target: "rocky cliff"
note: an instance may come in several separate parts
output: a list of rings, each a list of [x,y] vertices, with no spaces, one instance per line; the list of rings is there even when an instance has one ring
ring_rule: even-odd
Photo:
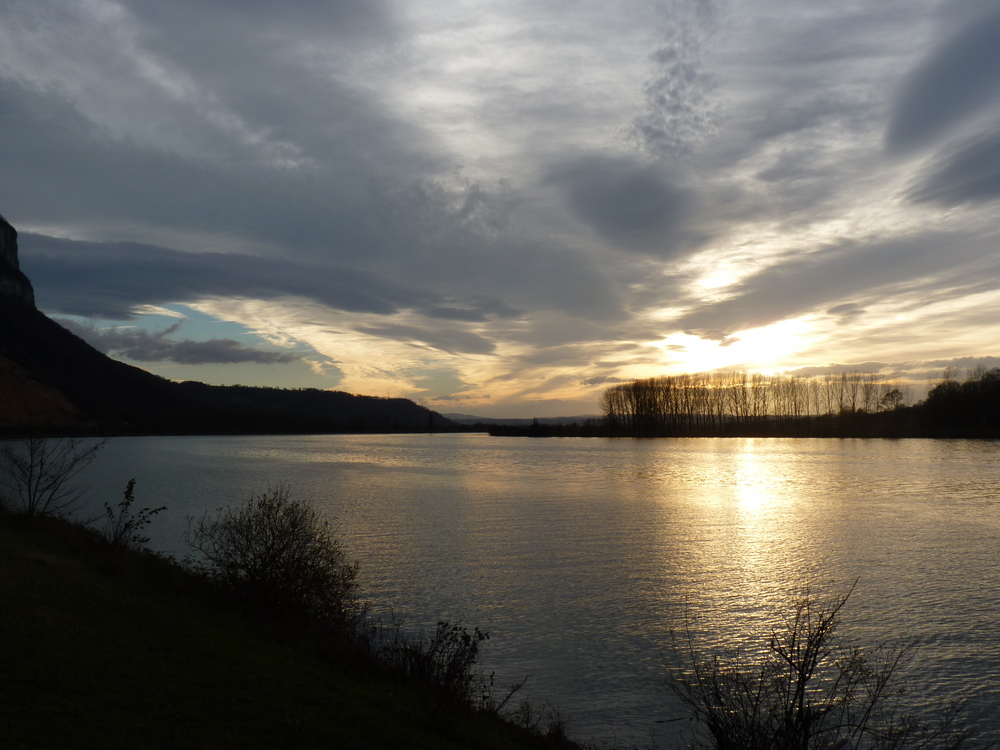
[[[0,215],[0,298],[18,302],[35,307],[33,288],[29,280],[19,268],[17,238],[17,231]]]

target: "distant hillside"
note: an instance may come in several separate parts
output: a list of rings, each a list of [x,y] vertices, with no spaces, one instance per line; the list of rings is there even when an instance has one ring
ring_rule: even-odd
[[[16,230],[0,217],[0,434],[35,432],[125,434],[154,433],[243,433],[410,432],[452,429],[455,425],[440,415],[405,399],[389,399],[310,389],[290,390],[236,386],[212,386],[199,383],[175,383],[108,357],[35,309],[31,284],[17,266]]]
[[[120,434],[151,433],[404,432],[450,429],[454,425],[442,416],[406,399],[388,399],[309,389],[291,390],[171,382],[137,368],[112,360],[32,307],[0,299],[0,432],[11,433],[32,430]]]

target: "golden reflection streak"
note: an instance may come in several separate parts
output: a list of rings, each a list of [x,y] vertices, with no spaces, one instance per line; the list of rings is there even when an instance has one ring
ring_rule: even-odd
[[[769,618],[808,584],[814,561],[804,558],[803,515],[810,511],[794,494],[795,458],[776,450],[772,440],[764,451],[757,438],[719,441],[717,451],[702,451],[698,466],[687,466],[690,476],[685,498],[677,498],[684,506],[690,528],[688,563],[693,584],[688,591],[690,605],[697,611],[700,622],[724,640],[737,633],[747,636],[765,634],[772,623]],[[707,591],[713,592],[710,600],[705,597]]]

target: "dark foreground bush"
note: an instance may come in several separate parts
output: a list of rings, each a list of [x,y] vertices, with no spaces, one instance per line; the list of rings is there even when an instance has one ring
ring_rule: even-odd
[[[480,645],[488,639],[488,633],[442,620],[431,635],[410,635],[395,618],[389,625],[370,621],[359,597],[358,566],[349,562],[331,527],[312,506],[291,500],[286,485],[250,498],[245,504],[190,519],[188,543],[204,557],[192,563],[227,597],[234,599],[253,616],[292,626],[296,633],[307,631],[321,636],[313,642],[319,653],[348,656],[422,689],[430,716],[436,723],[460,714],[483,713],[502,717],[512,696],[524,685],[523,681],[504,687],[496,686],[492,674],[485,678],[478,662]],[[546,737],[565,742],[563,722],[551,721]],[[521,727],[537,738],[542,735],[537,721]],[[512,723],[521,724],[514,715]]]
[[[206,513],[198,519],[190,519],[188,543],[205,557],[198,565],[229,594],[256,614],[268,618],[324,629],[345,629],[352,623],[359,604],[358,566],[349,562],[329,523],[312,506],[291,500],[287,486],[282,485],[250,498],[243,506],[219,509],[215,514]]]
[[[497,701],[491,689],[492,681],[485,681],[478,666],[479,647],[490,636],[475,627],[471,633],[467,627],[445,621],[439,621],[432,635],[408,635],[398,621],[387,626],[375,622],[370,629],[370,641],[373,654],[388,668],[399,675],[428,686],[432,716],[450,707],[487,708],[499,712],[508,700]],[[524,683],[511,688],[511,695]]]
[[[104,502],[105,516],[105,524],[100,533],[107,544],[113,548],[124,548],[138,551],[144,549],[150,538],[144,535],[144,528],[151,523],[152,517],[167,509],[165,505],[155,508],[146,507],[139,510],[133,510],[135,478],[127,482],[123,500],[113,508],[108,502]]]
[[[476,627],[471,630],[461,624],[439,621],[432,633],[409,634],[395,618],[389,625],[379,622],[369,623],[365,640],[370,655],[397,677],[422,686],[431,719],[438,720],[463,712],[483,713],[500,717],[551,747],[580,747],[568,739],[566,723],[556,708],[524,699],[512,706],[511,701],[527,682],[526,678],[504,685],[496,683],[495,673],[485,674],[479,662],[479,648],[490,636]]]
[[[946,749],[966,746],[974,732],[960,725],[961,701],[945,707],[938,717],[919,717],[905,711],[902,702],[905,685],[903,669],[913,655],[913,644],[865,648],[848,643],[839,635],[840,614],[854,587],[844,596],[823,602],[807,592],[793,606],[791,616],[773,630],[767,643],[757,653],[740,650],[700,653],[689,636],[685,644],[674,643],[674,660],[667,688],[689,708],[692,719],[693,747],[726,750],[899,750],[906,748]]]

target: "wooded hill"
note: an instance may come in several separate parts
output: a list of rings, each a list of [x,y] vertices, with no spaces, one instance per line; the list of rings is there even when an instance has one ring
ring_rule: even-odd
[[[449,420],[407,399],[370,397],[314,389],[292,390],[238,386],[214,386],[193,382],[176,383],[110,358],[32,307],[0,298],[0,433],[9,434],[36,432],[87,434],[229,434],[383,432],[414,432],[448,430],[454,426]]]
[[[70,434],[228,434],[384,432],[421,432],[454,429],[453,422],[407,399],[370,397],[313,389],[292,390],[238,386],[214,386],[193,382],[173,382],[106,356],[35,308],[31,283],[19,269],[16,230],[0,216],[0,436],[33,433]]]

